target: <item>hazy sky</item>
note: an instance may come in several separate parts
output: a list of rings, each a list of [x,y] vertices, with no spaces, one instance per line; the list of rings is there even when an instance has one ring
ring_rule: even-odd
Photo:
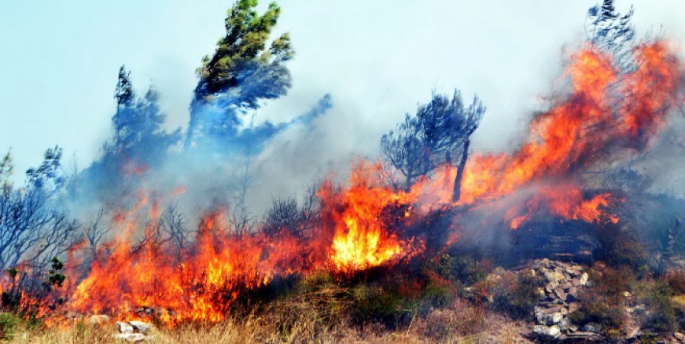
[[[331,159],[354,152],[371,156],[378,153],[380,136],[403,118],[405,112],[414,112],[418,103],[427,102],[432,90],[450,93],[456,86],[468,100],[477,93],[489,109],[475,138],[475,150],[505,149],[523,128],[527,115],[544,107],[539,97],[549,94],[552,82],[559,79],[564,52],[584,38],[583,25],[587,9],[598,1],[588,0],[455,1],[343,0],[333,1],[281,0],[282,15],[276,30],[290,32],[297,55],[289,65],[294,83],[289,95],[268,105],[258,113],[258,119],[285,120],[308,109],[327,91],[333,96],[334,108],[317,123],[317,147],[330,153]],[[233,1],[149,0],[88,1],[44,0],[0,1],[0,49],[3,53],[0,65],[0,154],[12,147],[19,176],[29,166],[39,164],[43,150],[56,144],[64,147],[66,163],[74,156],[80,168],[88,166],[109,134],[110,120],[114,110],[113,92],[119,66],[124,64],[131,70],[135,87],[142,93],[152,81],[161,94],[161,104],[172,127],[186,126],[190,96],[197,80],[193,72],[204,54],[211,54],[224,31],[223,20]],[[685,1],[634,0],[634,22],[639,35],[662,26],[666,36],[680,43],[685,39]],[[619,11],[625,12],[632,2],[616,0]]]

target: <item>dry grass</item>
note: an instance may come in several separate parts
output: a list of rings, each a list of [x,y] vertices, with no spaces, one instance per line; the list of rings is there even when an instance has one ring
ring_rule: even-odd
[[[234,318],[213,326],[188,325],[170,329],[154,329],[150,335],[153,343],[186,343],[190,344],[229,343],[400,343],[404,344],[421,343],[520,343],[527,342],[520,335],[522,325],[461,300],[457,300],[446,308],[432,311],[424,318],[416,316],[408,327],[391,331],[378,324],[367,324],[362,328],[348,326],[344,318],[330,318],[340,315],[328,312],[322,315],[323,307],[305,307],[306,302],[296,302],[292,301],[277,303],[271,311],[259,316],[248,316],[241,318]],[[78,324],[68,328],[43,331],[18,328],[16,337],[9,343],[46,343],[50,344],[93,343],[123,343],[114,337],[115,325],[94,326]]]

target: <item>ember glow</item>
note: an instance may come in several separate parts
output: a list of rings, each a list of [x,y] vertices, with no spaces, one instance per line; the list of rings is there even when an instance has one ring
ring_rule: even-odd
[[[505,220],[510,222],[511,229],[518,229],[521,225],[529,220],[536,214],[549,214],[564,219],[581,220],[590,223],[618,223],[619,219],[616,215],[607,212],[611,205],[621,201],[609,193],[598,194],[587,200],[583,197],[582,192],[579,188],[569,185],[559,185],[552,187],[544,187],[525,203],[525,210],[515,207],[510,208],[505,216]],[[518,215],[522,213],[526,214]]]
[[[85,276],[70,271],[69,279],[80,282],[73,286],[66,285],[64,292],[68,310],[82,314],[107,314],[122,320],[153,317],[170,326],[186,321],[219,322],[225,318],[233,302],[246,290],[262,287],[281,277],[302,276],[322,271],[341,276],[380,266],[397,264],[423,253],[426,245],[421,239],[408,236],[404,230],[434,210],[492,203],[519,192],[526,194],[523,201],[508,208],[502,220],[514,230],[540,214],[591,223],[617,223],[620,219],[610,211],[622,200],[608,192],[584,193],[582,173],[609,163],[614,159],[644,151],[664,126],[669,111],[682,101],[681,83],[682,65],[665,42],[638,45],[634,52],[635,69],[624,73],[617,70],[609,57],[588,45],[571,56],[567,74],[571,89],[556,99],[549,110],[534,117],[530,122],[527,140],[513,153],[475,154],[470,157],[464,174],[461,199],[455,204],[451,199],[456,168],[448,165],[438,168],[433,175],[420,180],[408,191],[400,191],[382,178],[385,166],[361,162],[354,168],[347,186],[336,187],[331,180],[325,181],[317,193],[320,205],[316,210],[320,220],[315,227],[296,233],[284,229],[268,235],[260,230],[245,233],[229,224],[230,211],[223,208],[209,210],[201,217],[193,238],[181,246],[163,235],[159,205],[165,198],[146,191],[139,192],[136,205],[125,211],[111,211],[114,237],[99,249],[90,269]],[[178,187],[167,198],[182,197],[187,185]],[[145,170],[138,166],[132,171],[141,173]]]

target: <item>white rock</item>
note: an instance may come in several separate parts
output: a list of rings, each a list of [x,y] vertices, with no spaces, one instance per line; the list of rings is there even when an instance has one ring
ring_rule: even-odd
[[[152,328],[151,324],[140,321],[129,321],[128,324],[130,324],[136,331],[137,332],[145,334]]]
[[[680,332],[675,332],[673,335],[675,339],[681,342],[685,342],[685,334],[679,333]]]
[[[146,336],[140,333],[122,333],[114,335],[115,338],[124,340],[128,342],[134,343],[139,342],[146,340]]]
[[[536,325],[534,328],[533,332],[538,335],[551,338],[555,338],[559,337],[561,332],[558,326],[556,325],[550,326]]]
[[[582,286],[586,286],[587,282],[588,282],[589,276],[585,271],[581,276],[580,279],[580,285]]]
[[[134,327],[129,324],[130,323],[120,322],[116,322],[116,323],[119,333],[126,334],[135,332],[134,331]]]
[[[566,308],[560,307],[551,308],[547,309],[536,307],[535,312],[536,319],[539,324],[548,325],[553,325],[561,322],[567,312]]]

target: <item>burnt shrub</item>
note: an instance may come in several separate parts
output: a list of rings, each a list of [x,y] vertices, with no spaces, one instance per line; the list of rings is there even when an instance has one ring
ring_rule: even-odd
[[[643,301],[646,307],[645,315],[641,322],[642,328],[657,333],[664,333],[676,331],[678,327],[676,315],[676,306],[672,300],[673,290],[669,285],[668,281],[660,280],[655,282],[648,291],[643,296]]]
[[[490,293],[492,297],[492,306],[497,311],[505,313],[515,318],[519,318],[530,319],[534,314],[534,309],[539,299],[537,290],[544,285],[544,279],[540,276],[535,276],[525,273],[515,273],[507,271],[501,274],[500,278],[493,282],[491,286]]]
[[[584,301],[580,309],[569,314],[569,320],[573,323],[581,327],[588,323],[595,323],[600,325],[605,333],[611,336],[617,336],[626,320],[626,317],[623,310],[624,306],[624,292],[631,290],[631,286],[635,281],[632,270],[628,267],[623,267],[616,269],[609,267],[602,263],[596,263],[589,271],[590,278],[596,285],[591,288],[587,288],[582,291],[580,297]]]
[[[679,269],[677,270],[672,270],[667,272],[665,277],[668,284],[671,289],[675,295],[681,295],[685,294],[685,271]]]
[[[619,332],[625,321],[625,315],[621,307],[608,303],[606,296],[594,292],[589,293],[584,293],[583,300],[586,300],[580,309],[569,314],[569,320],[573,323],[581,327],[588,323],[595,323],[600,325],[605,332],[609,334]]]
[[[468,255],[453,253],[445,253],[428,261],[425,266],[425,270],[437,273],[441,277],[452,282],[459,282],[466,285],[470,285],[483,280],[487,276],[488,270],[478,260]]]
[[[417,321],[415,327],[421,335],[439,342],[450,342],[455,338],[473,335],[481,332],[485,330],[487,326],[486,316],[487,317],[485,308],[474,305],[464,300],[457,299],[446,308],[434,310],[424,318]]]

